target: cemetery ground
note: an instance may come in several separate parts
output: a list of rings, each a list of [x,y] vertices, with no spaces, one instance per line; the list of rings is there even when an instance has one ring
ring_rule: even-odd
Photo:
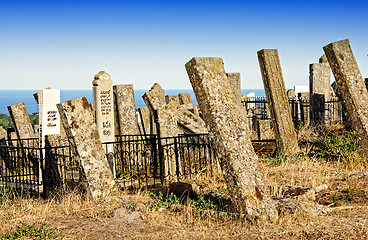
[[[174,195],[161,194],[154,191],[144,191],[132,192],[124,191],[92,201],[80,192],[76,191],[46,199],[15,196],[3,189],[0,198],[0,230],[2,239],[163,239],[366,239],[368,235],[368,179],[367,160],[360,152],[359,140],[355,133],[335,124],[315,133],[303,128],[298,130],[298,139],[302,150],[301,154],[288,156],[271,153],[261,154],[260,159],[265,175],[266,183],[269,187],[270,193],[276,199],[286,196],[285,186],[297,186],[317,189],[325,183],[328,187],[297,200],[317,203],[331,210],[321,214],[296,208],[280,211],[278,218],[270,222],[245,219],[243,215],[235,213],[226,192],[226,184],[219,172],[209,179],[198,178],[190,182],[197,196],[191,196],[184,201]],[[307,190],[300,187],[298,194]]]

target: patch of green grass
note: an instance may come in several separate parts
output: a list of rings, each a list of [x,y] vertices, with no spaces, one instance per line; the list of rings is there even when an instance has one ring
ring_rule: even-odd
[[[52,230],[50,230],[47,223],[43,222],[39,225],[41,226],[30,225],[23,222],[20,223],[24,226],[22,228],[12,233],[8,233],[4,234],[5,233],[0,233],[0,239],[19,239],[25,237],[31,237],[34,239],[44,240],[49,239],[53,239],[59,236],[56,231]]]
[[[231,207],[232,205],[231,201],[225,193],[225,190],[210,190],[205,193],[194,198],[190,199],[190,198],[186,199],[186,204],[190,205],[197,213],[203,210],[209,210],[230,212],[233,208]],[[171,206],[179,204],[183,204],[183,200],[172,193],[165,197],[161,192],[157,195],[150,192],[151,197],[154,199],[154,203],[149,203],[149,208],[152,210],[168,210]]]
[[[338,202],[339,201],[345,201],[343,200],[352,201],[353,199],[360,198],[366,198],[368,197],[368,193],[363,190],[358,190],[356,186],[352,187],[350,187],[346,190],[342,191],[342,194],[333,194],[330,198],[330,200],[334,203]]]
[[[348,159],[354,157],[353,153],[360,155],[362,155],[360,145],[359,138],[354,132],[342,131],[332,131],[323,136],[323,135],[313,141],[313,146],[309,154],[314,157],[318,158],[322,158],[328,160],[343,160]]]

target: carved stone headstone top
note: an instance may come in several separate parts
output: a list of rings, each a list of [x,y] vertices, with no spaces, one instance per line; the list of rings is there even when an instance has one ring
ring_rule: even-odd
[[[101,71],[94,76],[94,80],[92,81],[93,87],[93,108],[98,132],[100,136],[102,142],[113,142],[115,139],[114,114],[113,109],[114,100],[113,96],[112,81],[110,78],[110,75],[103,71]]]
[[[293,89],[289,89],[287,92],[288,99],[291,100],[295,100],[296,98],[296,94],[294,90]]]

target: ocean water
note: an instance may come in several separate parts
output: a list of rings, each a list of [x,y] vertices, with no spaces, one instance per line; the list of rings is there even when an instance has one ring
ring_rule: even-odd
[[[24,101],[26,105],[28,113],[35,113],[39,111],[38,106],[33,96],[33,94],[37,92],[37,90],[0,90],[0,114],[8,114],[7,106],[20,102]],[[68,100],[85,96],[89,102],[93,102],[92,90],[60,90],[60,97],[61,103]],[[174,89],[169,90],[165,90],[165,95],[175,95],[179,93],[184,93],[188,92],[191,94],[194,104],[197,104],[194,93],[192,89]],[[136,108],[140,108],[146,106],[142,98],[142,95],[149,90],[146,90],[139,89],[134,91],[135,94]],[[256,96],[265,96],[264,89],[242,89],[242,95],[254,92]]]

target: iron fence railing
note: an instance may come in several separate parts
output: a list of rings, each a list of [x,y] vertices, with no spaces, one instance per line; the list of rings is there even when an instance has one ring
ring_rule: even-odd
[[[270,112],[267,101],[266,97],[250,97],[243,101],[242,100],[242,105],[246,111],[249,121],[252,121],[256,119],[270,119]],[[299,97],[301,98],[289,99],[289,104],[293,121],[295,126],[301,123],[309,125],[310,121],[310,102],[308,97]],[[324,102],[325,110],[325,122],[329,124],[335,123],[342,122],[342,110],[341,101],[336,97],[332,97]],[[252,122],[248,124],[252,127]]]

